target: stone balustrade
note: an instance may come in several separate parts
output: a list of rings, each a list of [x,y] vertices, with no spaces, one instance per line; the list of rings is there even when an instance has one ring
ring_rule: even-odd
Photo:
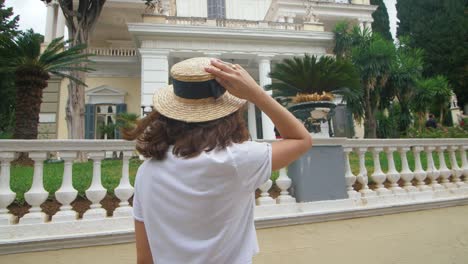
[[[87,51],[91,54],[98,56],[107,56],[126,57],[132,57],[137,56],[137,52],[135,48],[91,48]]]
[[[297,31],[316,31],[317,28],[308,27],[304,27],[304,24],[291,23],[285,22],[273,22],[259,21],[236,19],[212,19],[201,17],[191,17],[169,16],[146,14],[142,16],[145,23],[165,24],[172,25],[199,26],[210,26],[224,28],[235,28],[266,29],[286,30]],[[323,29],[319,28],[319,31],[323,31]]]
[[[2,245],[15,241],[25,241],[34,237],[65,237],[88,236],[92,234],[123,232],[131,232],[132,228],[131,208],[129,201],[133,194],[133,189],[129,179],[129,160],[136,155],[134,142],[114,140],[0,140],[0,255]],[[284,225],[290,222],[294,224],[306,221],[301,219],[311,214],[325,214],[339,210],[349,213],[349,217],[356,217],[357,212],[379,208],[406,206],[421,206],[425,208],[432,203],[436,208],[442,202],[452,201],[452,204],[458,204],[462,201],[468,201],[468,164],[466,152],[468,148],[468,139],[419,139],[371,140],[337,139],[314,139],[315,148],[329,145],[338,146],[343,163],[341,177],[346,187],[344,199],[298,203],[290,192],[293,183],[286,168],[279,171],[279,176],[275,181],[269,180],[259,188],[259,195],[256,201],[256,220],[264,224],[259,226],[267,226]],[[31,207],[27,213],[19,219],[11,214],[7,207],[14,202],[16,195],[10,188],[10,171],[11,163],[19,152],[27,152],[34,163],[34,170],[31,188],[24,194],[25,200]],[[107,216],[101,204],[107,192],[102,183],[101,161],[106,157],[105,152],[116,152],[122,161],[120,181],[114,192],[120,203],[111,216]],[[90,208],[79,219],[77,213],[70,204],[77,198],[78,191],[72,186],[72,179],[81,175],[73,175],[72,165],[81,152],[85,152],[92,165],[92,182],[85,192],[86,199],[90,201]],[[58,157],[64,163],[61,187],[54,193],[49,193],[44,188],[44,162],[51,157]],[[61,205],[59,211],[51,216],[45,215],[41,208],[47,198],[53,196]],[[327,175],[315,175],[313,170],[301,172],[307,177],[327,177]],[[16,252],[11,247],[9,252]]]
[[[428,140],[422,139],[412,139],[410,140],[347,140],[343,148],[345,154],[346,170],[345,174],[348,196],[353,199],[360,199],[364,204],[380,202],[393,203],[435,199],[461,195],[468,195],[468,163],[466,157],[468,146],[468,139],[432,139]],[[350,154],[355,154],[359,161],[359,168],[357,172],[353,172],[350,166]],[[373,171],[368,173],[366,154],[372,155]],[[387,169],[385,173],[381,167],[381,161],[385,161]],[[398,158],[400,169],[396,169],[396,158]],[[408,158],[411,153],[412,158],[410,163]],[[423,154],[426,166],[423,166]],[[446,164],[449,159],[449,168]],[[355,183],[359,183],[359,188]],[[435,161],[437,160],[437,167]]]

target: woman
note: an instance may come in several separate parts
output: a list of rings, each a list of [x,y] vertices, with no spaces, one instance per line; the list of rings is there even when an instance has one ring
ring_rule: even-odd
[[[127,139],[137,139],[137,150],[148,159],[141,165],[137,173],[133,205],[138,263],[179,264],[191,263],[198,264],[247,264],[258,251],[257,239],[254,224],[254,191],[269,178],[272,170],[278,170],[296,159],[311,147],[312,140],[309,134],[299,121],[267,94],[263,90],[242,67],[207,58],[193,58],[174,65],[170,71],[174,84],[155,93],[153,102],[155,111],[140,121],[134,130],[125,132]],[[246,100],[256,105],[270,117],[283,139],[270,144],[248,141],[248,132],[243,117]]]

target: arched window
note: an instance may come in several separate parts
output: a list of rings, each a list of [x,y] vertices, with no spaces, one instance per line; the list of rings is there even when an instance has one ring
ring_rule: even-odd
[[[225,5],[225,0],[206,0],[208,1],[207,5],[208,9],[208,18],[226,18]]]

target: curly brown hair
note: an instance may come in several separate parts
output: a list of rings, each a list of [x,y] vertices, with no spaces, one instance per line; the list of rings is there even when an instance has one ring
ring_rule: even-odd
[[[136,148],[140,154],[147,158],[154,158],[158,160],[164,160],[170,145],[174,146],[172,151],[174,155],[185,158],[197,157],[203,151],[210,151],[216,148],[223,149],[234,143],[241,143],[249,139],[249,133],[243,115],[245,108],[243,108],[225,117],[212,121],[196,123],[190,123],[176,120],[166,117],[155,111],[151,112],[149,115],[138,121],[136,127],[122,130],[123,138],[127,140],[137,140]]]

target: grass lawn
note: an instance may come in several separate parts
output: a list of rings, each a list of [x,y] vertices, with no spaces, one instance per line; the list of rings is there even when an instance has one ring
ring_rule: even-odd
[[[20,204],[24,204],[24,193],[28,191],[32,185],[33,171],[33,167],[11,166],[11,190],[16,193],[16,201]],[[120,160],[102,160],[102,184],[107,190],[109,194],[113,195],[113,190],[118,186],[121,176],[122,164]],[[75,163],[73,166],[73,186],[78,191],[79,195],[84,197],[86,189],[91,185],[92,177],[92,161],[83,163]],[[51,198],[53,198],[55,191],[59,189],[62,181],[63,169],[63,162],[57,163],[44,163],[44,187],[49,193]],[[139,159],[130,159],[130,182],[133,185],[137,169],[141,162]],[[356,176],[359,171],[359,160],[357,155],[353,153],[350,156],[350,163],[352,171]],[[371,175],[373,171],[373,162],[371,153],[366,153],[365,163],[368,171],[368,175]],[[388,170],[388,164],[385,153],[381,153],[380,156],[381,167],[384,172]],[[394,157],[397,170],[401,171],[401,161],[399,153],[395,152]],[[408,151],[407,155],[410,168],[414,171],[414,157],[412,153]],[[427,161],[425,153],[421,153],[421,157],[423,168],[426,168]],[[433,155],[437,169],[439,166],[439,162],[438,155]],[[274,181],[279,177],[278,172],[273,172],[271,179]],[[451,168],[448,154],[446,153],[445,157],[447,166]],[[457,152],[457,158],[459,166],[461,165],[460,157]]]

